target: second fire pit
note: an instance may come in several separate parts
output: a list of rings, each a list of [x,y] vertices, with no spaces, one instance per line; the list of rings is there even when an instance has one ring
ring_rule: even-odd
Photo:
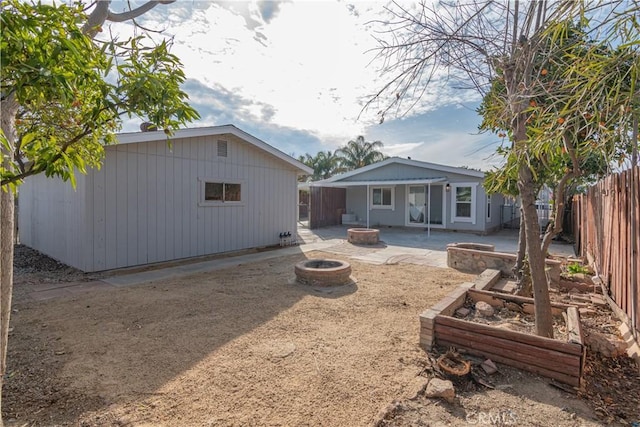
[[[347,230],[348,236],[348,242],[353,244],[374,245],[379,242],[379,229],[361,228],[351,228]]]
[[[314,286],[338,286],[352,283],[351,276],[351,267],[349,263],[340,260],[324,259],[310,259],[296,264],[295,269],[296,278],[301,283]]]

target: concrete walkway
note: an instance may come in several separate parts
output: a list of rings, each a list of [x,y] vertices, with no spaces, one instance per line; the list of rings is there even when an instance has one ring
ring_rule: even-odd
[[[355,246],[346,241],[347,227],[337,226],[313,230],[301,226],[298,230],[298,245],[290,246],[271,250],[196,262],[192,262],[128,273],[124,272],[117,272],[98,281],[71,283],[47,284],[28,295],[34,300],[43,300],[76,295],[80,293],[103,289],[110,289],[130,286],[238,266],[259,261],[318,250],[342,256],[366,263],[379,264],[407,263],[439,267],[447,267],[446,247],[451,242],[468,242],[494,244],[497,251],[516,253],[518,232],[507,230],[487,236],[431,230],[431,235],[420,229],[386,228],[380,230],[380,244],[370,246]],[[553,243],[550,252],[563,255],[573,255],[573,247],[568,244]]]

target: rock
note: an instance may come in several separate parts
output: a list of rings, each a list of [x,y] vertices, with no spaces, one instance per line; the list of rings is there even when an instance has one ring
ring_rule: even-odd
[[[616,336],[608,335],[596,331],[592,331],[587,335],[585,337],[585,344],[593,351],[601,354],[606,357],[618,357],[626,354],[627,347],[625,342]]]
[[[429,398],[443,398],[450,403],[452,403],[455,397],[455,389],[452,382],[448,380],[443,380],[436,378],[432,378],[427,385],[425,392],[425,396]]]
[[[490,375],[494,374],[498,371],[497,367],[493,361],[489,359],[486,359],[485,361],[480,364],[482,365],[480,365],[485,372]]]
[[[418,375],[412,379],[412,381],[408,384],[406,393],[407,397],[411,400],[416,398],[424,392],[429,381],[429,379],[423,376]]]
[[[490,317],[494,315],[494,308],[490,305],[487,303],[483,301],[478,301],[475,305],[476,310],[481,316],[486,317]]]
[[[456,310],[455,314],[461,317],[466,317],[470,312],[470,310],[468,308],[462,307]]]
[[[588,285],[594,285],[594,280],[593,282],[592,276],[581,273],[578,273],[573,275],[573,280]]]

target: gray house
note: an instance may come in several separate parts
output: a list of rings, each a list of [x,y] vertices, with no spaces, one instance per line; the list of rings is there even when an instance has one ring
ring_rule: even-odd
[[[279,242],[279,234],[288,231],[295,232],[297,203],[297,176],[313,172],[308,167],[264,142],[231,125],[178,130],[169,145],[163,131],[118,134],[119,144],[106,147],[104,163],[100,170],[89,170],[87,175],[78,174],[76,191],[67,183],[41,175],[31,177],[20,187],[19,232],[21,242],[71,266],[90,272],[273,245]]]
[[[484,173],[480,171],[400,158],[393,157],[380,162],[323,180],[310,183],[312,187],[330,187],[346,189],[345,213],[342,217],[342,223],[375,227],[380,226],[397,226],[455,230],[485,233],[498,229],[500,225],[500,208],[504,200],[502,195],[487,195],[482,185]]]

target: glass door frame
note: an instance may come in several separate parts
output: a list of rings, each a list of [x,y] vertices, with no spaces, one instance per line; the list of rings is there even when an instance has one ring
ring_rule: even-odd
[[[409,227],[418,227],[423,228],[427,227],[441,229],[446,229],[446,198],[445,183],[439,182],[438,183],[426,184],[406,184],[406,204],[405,225]],[[424,193],[425,195],[429,194],[429,198],[425,197],[424,214],[425,221],[421,223],[411,222],[410,215],[410,187],[420,187],[424,188]],[[428,224],[429,206],[433,192],[433,188],[439,185],[442,189],[442,204],[441,202],[442,210],[442,224]],[[431,192],[429,192],[429,187],[431,187]],[[433,218],[433,212],[431,212],[432,216]]]

